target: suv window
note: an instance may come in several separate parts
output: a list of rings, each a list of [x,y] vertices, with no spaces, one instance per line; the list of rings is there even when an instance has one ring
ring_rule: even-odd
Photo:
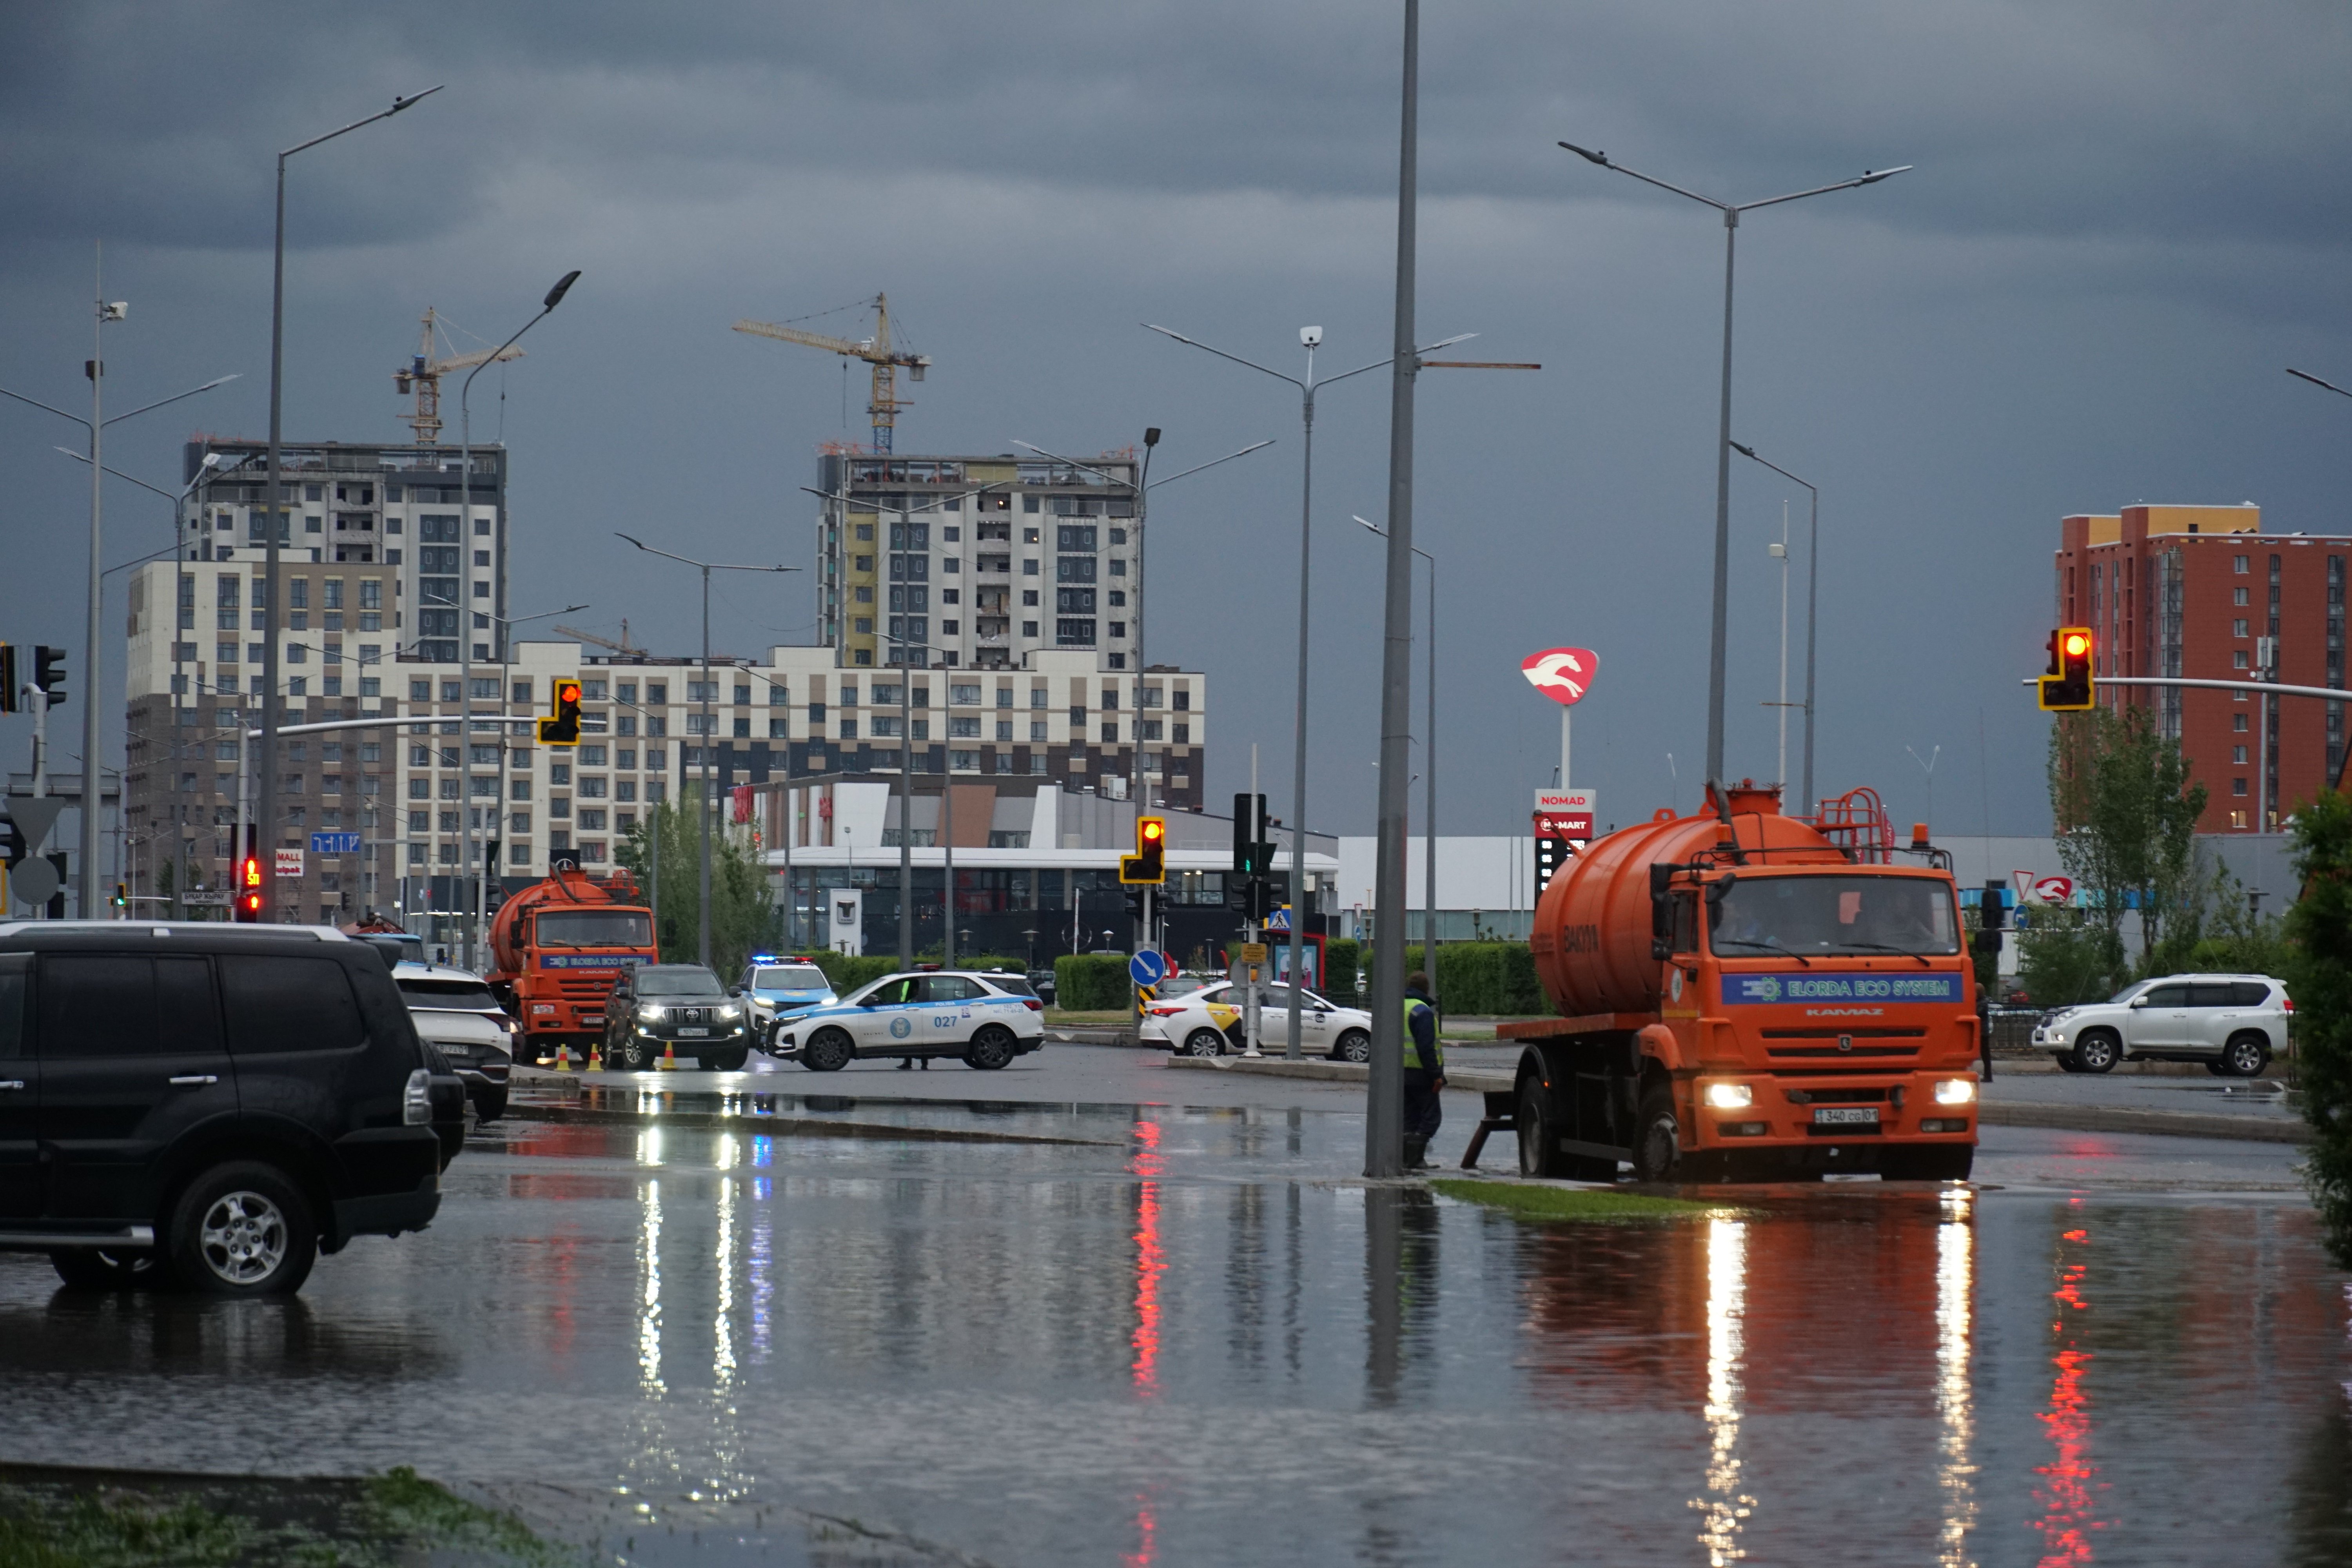
[[[885,1005],[902,1004],[911,1000],[917,981],[912,977],[898,977],[883,982],[864,999],[866,1004]]]
[[[2230,1005],[2239,1007],[2259,1007],[2269,1005],[2271,987],[2261,982],[2236,982],[2230,984]]]
[[[228,1016],[237,1023],[229,1046],[233,1054],[247,1055],[351,1049],[363,1046],[366,1037],[351,987],[341,964],[325,957],[226,955],[220,959],[224,996]]]
[[[965,977],[953,975],[931,975],[924,977],[921,983],[920,999],[927,1002],[940,1003],[955,1003],[979,998],[984,994],[982,988],[976,983]]]
[[[2234,986],[2227,983],[2197,984],[2189,987],[2189,1006],[2199,1008],[2221,1008],[2234,1005]]]
[[[219,1012],[214,1002],[207,962],[200,957],[152,959],[141,954],[47,954],[40,966],[38,1047],[45,1056],[64,1058],[214,1052],[220,1050]]]
[[[2142,999],[2148,1008],[2183,1008],[2189,1005],[2189,988],[2185,985],[2164,985],[2152,988],[2144,994]]]
[[[403,996],[412,1006],[475,1011],[499,1011],[497,1001],[486,984],[477,981],[457,981],[403,977],[396,982]]]
[[[990,974],[988,984],[995,989],[1010,995],[1034,998],[1037,994],[1028,980],[1020,976],[1008,974]],[[1163,995],[1181,993],[1169,993],[1163,989],[1160,994]]]

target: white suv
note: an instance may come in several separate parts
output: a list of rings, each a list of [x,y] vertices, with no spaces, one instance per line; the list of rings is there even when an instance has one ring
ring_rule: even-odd
[[[2187,974],[2138,982],[2105,1002],[2055,1009],[2043,1015],[2033,1032],[2032,1044],[2053,1054],[2062,1070],[2105,1074],[2122,1059],[2201,1061],[2217,1076],[2253,1077],[2284,1048],[2293,1005],[2282,982],[2266,976],[2243,974]]]

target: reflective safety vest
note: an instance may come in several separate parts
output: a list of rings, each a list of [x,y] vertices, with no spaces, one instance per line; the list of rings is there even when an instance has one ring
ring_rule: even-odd
[[[1417,997],[1408,996],[1404,1004],[1404,1026],[1402,1038],[1402,1066],[1409,1070],[1419,1069],[1423,1066],[1413,1030],[1416,1010],[1432,1015],[1433,1033],[1432,1055],[1435,1059],[1428,1065],[1433,1069],[1443,1070],[1443,1051],[1435,1037],[1434,1016],[1429,1003]]]

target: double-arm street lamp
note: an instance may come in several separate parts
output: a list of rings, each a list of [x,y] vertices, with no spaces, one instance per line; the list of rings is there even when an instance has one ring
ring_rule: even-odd
[[[1803,702],[1804,728],[1800,806],[1808,813],[1815,809],[1814,778],[1815,687],[1818,614],[1818,539],[1819,499],[1817,487],[1758,454],[1754,447],[1733,442],[1729,448],[1808,489],[1811,500],[1811,520],[1809,531],[1806,669]]]
[[[472,558],[473,518],[469,399],[471,381],[489,363],[499,362],[512,344],[555,309],[582,273],[575,268],[563,275],[544,296],[541,310],[467,374],[461,387],[461,440],[459,533],[457,629],[461,635],[460,658],[464,742],[460,760],[465,814],[461,820],[461,868],[470,888],[464,937],[464,968],[475,969],[479,915],[486,900],[487,867],[478,859],[477,832],[478,810],[472,797],[472,751],[473,572]],[[491,524],[504,540],[504,517],[495,515]],[[499,710],[503,716],[508,694],[498,692]],[[499,617],[485,613],[485,626],[494,626]],[[499,725],[503,753],[506,725],[502,718]],[[503,649],[503,637],[493,637]]]
[[[1717,489],[1713,579],[1706,773],[1708,784],[1720,788],[1725,773],[1724,740],[1727,674],[1727,621],[1729,540],[1728,511],[1734,270],[1737,232],[1741,214],[1819,195],[1869,185],[1910,169],[1911,165],[1866,172],[1863,176],[1802,191],[1741,204],[1721,202],[1631,169],[1610,159],[1606,153],[1561,142],[1558,145],[1594,163],[1716,209],[1721,214],[1726,234],[1726,274],[1719,419]]]
[[[265,521],[266,559],[265,643],[259,764],[262,772],[259,810],[267,850],[259,856],[263,921],[278,919],[278,900],[275,881],[278,788],[277,739],[279,723],[280,543],[282,531],[289,529],[292,511],[285,498],[282,464],[283,300],[287,163],[290,157],[369,124],[389,118],[443,89],[438,85],[421,93],[394,99],[390,108],[281,152],[277,158],[267,491]]]
[[[1307,355],[1305,375],[1294,376],[1160,326],[1145,323],[1149,330],[1291,384],[1300,390],[1303,443],[1297,668],[1295,699],[1294,800],[1290,889],[1293,905],[1289,947],[1289,1006],[1286,1058],[1296,1058],[1302,1055],[1302,942],[1307,905],[1304,858],[1307,826],[1307,755],[1311,543],[1312,440],[1317,394],[1324,387],[1393,363],[1395,353],[1318,381],[1314,373],[1314,354],[1324,335],[1320,326],[1301,328],[1300,340]],[[1461,334],[1428,347],[1433,349],[1449,346],[1476,334]]]
[[[1435,1006],[1439,999],[1435,951],[1436,879],[1435,790],[1436,649],[1436,567],[1433,554],[1417,546],[1410,546],[1411,551],[1426,563],[1428,574],[1426,720],[1423,740],[1425,795],[1424,970],[1428,976],[1431,1005]],[[1388,531],[1358,514],[1353,520],[1384,541]]]
[[[710,573],[720,570],[773,574],[798,572],[799,568],[782,565],[714,563],[657,549],[616,530],[616,534],[643,552],[698,567],[701,574],[701,729],[699,751],[701,768],[699,810],[700,817],[698,961],[707,967],[710,962],[710,900],[712,815],[711,755],[715,748],[715,726],[710,710],[714,678],[710,664],[709,617]]]

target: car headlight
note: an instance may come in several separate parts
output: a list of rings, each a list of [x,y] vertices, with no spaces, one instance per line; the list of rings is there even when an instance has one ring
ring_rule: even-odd
[[[1938,1105],[1960,1105],[1971,1103],[1977,1099],[1977,1084],[1972,1079],[1939,1080],[1935,1087],[1935,1100]]]
[[[715,1011],[719,1018],[730,1020],[739,1019],[742,1014],[742,1007],[737,1004],[727,1004],[720,1006]]]
[[[641,1019],[648,1021],[658,1021],[666,1016],[666,1008],[663,1005],[647,1003],[639,1005],[637,1015]]]
[[[1751,1087],[1746,1084],[1715,1083],[1707,1086],[1705,1092],[1705,1100],[1709,1107],[1718,1109],[1744,1109],[1753,1104],[1753,1092]]]

